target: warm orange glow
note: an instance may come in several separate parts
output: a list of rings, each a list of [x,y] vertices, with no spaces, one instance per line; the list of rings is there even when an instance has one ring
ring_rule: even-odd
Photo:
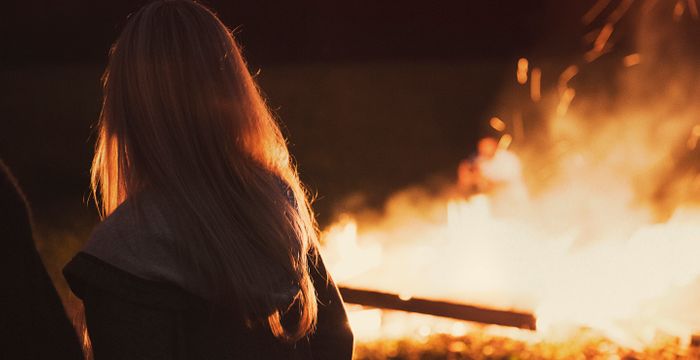
[[[615,9],[608,17],[607,21],[612,24],[616,24],[624,15],[629,9],[632,4],[633,4],[634,0],[621,0],[618,5]]]
[[[699,107],[682,97],[698,94],[683,81],[694,77],[695,66],[684,67],[663,83],[667,78],[644,73],[656,71],[649,62],[660,57],[642,45],[617,63],[587,64],[580,60],[562,70],[553,90],[542,87],[542,71],[523,57],[517,61],[516,80],[521,86],[530,81],[530,108],[498,109],[509,122],[493,116],[488,123],[501,136],[481,141],[492,145],[489,151],[480,151],[461,162],[459,184],[439,190],[417,187],[401,190],[390,197],[381,211],[367,210],[347,215],[323,231],[324,253],[337,281],[344,286],[396,293],[402,300],[426,298],[536,314],[538,331],[534,332],[468,324],[422,315],[385,311],[376,313],[350,308],[350,320],[369,328],[364,339],[383,340],[401,338],[423,341],[431,334],[497,334],[530,343],[564,338],[568,349],[581,329],[593,329],[620,346],[638,350],[664,337],[684,348],[692,334],[700,334],[700,317],[696,315],[700,292],[700,198],[689,193],[700,194],[700,174],[693,165],[700,140]],[[583,18],[584,23],[607,22],[587,40],[591,47],[584,60],[590,62],[613,50],[614,25],[630,7],[632,0],[598,0]],[[620,80],[620,95],[605,91],[590,93],[589,73],[596,70],[613,68]],[[675,2],[675,16],[697,12],[695,0]],[[584,358],[572,349],[569,356],[545,354],[541,358]],[[680,194],[681,200],[664,199],[665,193]],[[447,345],[459,352],[465,344],[457,342]],[[520,103],[523,88],[513,85]],[[652,91],[653,100],[647,94],[657,86],[670,92]],[[615,53],[611,61],[625,54]],[[483,350],[484,357],[493,350]]]
[[[614,29],[612,23],[607,23],[600,31],[594,42],[593,50],[597,52],[603,51],[609,39],[612,34]]]
[[[370,340],[381,336],[382,315],[382,311],[378,309],[366,309],[359,307],[348,306],[348,309],[352,315],[349,319],[350,324],[358,340]]]
[[[536,67],[532,70],[531,74],[530,91],[531,100],[535,102],[539,102],[541,98],[541,69]]]
[[[675,5],[673,11],[674,20],[678,22],[683,15],[685,11],[685,2],[678,0]]]
[[[524,140],[525,136],[524,133],[524,129],[522,115],[520,112],[516,112],[513,116],[513,134],[514,138],[520,141]]]
[[[583,55],[585,61],[590,63],[596,60],[601,56],[603,55],[603,52],[597,51],[594,49],[592,49],[585,53],[584,56]]]
[[[401,299],[426,298],[536,313],[538,330],[534,333],[499,328],[499,335],[530,341],[566,337],[582,327],[594,328],[624,347],[639,348],[654,341],[660,333],[686,339],[700,330],[700,318],[688,315],[696,309],[688,307],[699,295],[687,289],[700,279],[700,207],[692,203],[679,202],[661,219],[656,212],[654,195],[635,191],[649,187],[675,159],[679,143],[694,151],[700,139],[700,127],[694,112],[672,107],[672,118],[660,128],[658,118],[666,118],[665,99],[623,107],[619,112],[607,114],[595,104],[582,96],[580,106],[570,107],[576,93],[570,81],[579,71],[573,65],[562,72],[558,84],[564,90],[547,94],[557,105],[548,116],[546,130],[551,139],[550,154],[537,153],[533,158],[522,133],[522,114],[514,112],[512,125],[494,116],[488,121],[491,127],[502,133],[495,151],[483,152],[467,163],[478,167],[477,175],[487,179],[477,194],[457,194],[450,188],[438,193],[417,188],[402,190],[389,199],[380,213],[369,211],[346,215],[323,231],[324,256],[338,284],[399,294]],[[465,334],[473,325],[428,316],[351,307],[349,313],[358,337],[364,341],[397,338],[425,339],[430,333]],[[700,188],[700,175],[690,174],[687,185]],[[489,327],[478,330],[487,334],[497,330]],[[550,164],[542,166],[541,156]],[[597,125],[591,134],[591,122]],[[642,83],[629,83],[632,88]]]
[[[699,139],[700,141],[700,125],[694,125],[692,129],[689,137],[687,142],[687,146],[689,150],[693,150],[697,147],[698,141]]]
[[[609,22],[604,26],[602,27],[596,36],[594,40],[592,49],[584,54],[584,60],[590,63],[594,61],[599,58],[602,54],[608,50],[608,42],[614,30],[613,23]]]
[[[337,281],[343,285],[394,292],[405,300],[419,296],[536,312],[539,332],[527,336],[532,339],[563,336],[569,326],[588,326],[605,331],[606,335],[625,346],[635,347],[653,341],[658,330],[687,337],[694,329],[685,317],[662,317],[662,313],[675,311],[669,293],[690,283],[700,275],[699,252],[700,208],[680,207],[663,223],[654,222],[648,209],[631,206],[630,179],[610,169],[658,162],[663,156],[641,144],[623,143],[594,143],[592,147],[568,147],[559,160],[564,172],[552,187],[536,197],[523,193],[518,162],[498,161],[501,168],[489,170],[503,182],[498,191],[465,199],[452,198],[448,193],[436,196],[419,189],[410,189],[397,194],[389,200],[382,215],[357,214],[357,220],[349,216],[324,231],[324,255]],[[350,318],[360,340],[412,337],[422,338],[436,332],[463,334],[468,327],[451,321],[426,316],[349,307]],[[523,331],[503,329],[501,334],[523,339]],[[637,154],[639,162],[629,160],[620,154]],[[700,124],[690,132],[700,137]],[[510,142],[509,136],[504,135],[499,144]],[[571,113],[568,126],[576,124]],[[577,242],[585,238],[586,246]],[[508,151],[501,145],[498,152]]]
[[[568,88],[568,84],[571,79],[577,74],[579,70],[578,66],[574,65],[570,65],[562,72],[559,78],[558,85],[558,89],[560,94],[564,92]]]
[[[498,148],[503,150],[508,149],[511,144],[513,139],[511,135],[508,134],[504,134],[499,140],[498,144]]]
[[[558,116],[564,116],[567,112],[572,100],[575,96],[576,92],[573,88],[568,88],[564,90],[561,96],[557,107],[556,112]]]
[[[489,121],[490,126],[494,129],[500,132],[502,132],[506,129],[506,125],[504,121],[497,117],[492,117]]]
[[[624,66],[629,67],[636,65],[637,65],[641,62],[641,58],[640,54],[636,53],[635,54],[631,54],[626,56],[623,58],[623,62]]]
[[[697,4],[696,0],[688,0],[688,8],[691,15],[693,19],[698,19],[699,17],[698,7]]]
[[[610,2],[610,0],[597,0],[595,4],[586,12],[582,18],[583,24],[589,24],[593,22],[608,5]]]
[[[517,63],[516,79],[519,84],[524,84],[527,82],[528,78],[528,68],[529,64],[527,59],[525,58],[520,58]]]

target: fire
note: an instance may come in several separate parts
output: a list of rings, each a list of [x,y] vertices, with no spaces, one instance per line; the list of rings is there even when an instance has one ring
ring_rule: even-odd
[[[537,332],[488,327],[480,330],[532,342],[565,337],[579,329],[592,329],[629,348],[641,348],[667,335],[685,342],[700,331],[700,260],[700,208],[697,204],[700,176],[687,164],[700,139],[699,108],[686,99],[694,98],[700,87],[687,81],[687,71],[668,78],[655,77],[654,54],[636,52],[620,58],[619,67],[628,73],[620,74],[621,101],[603,110],[595,96],[578,93],[571,83],[587,66],[608,51],[615,24],[632,3],[622,0],[592,41],[592,47],[581,64],[564,67],[553,91],[540,87],[542,69],[523,57],[516,62],[516,82],[524,86],[529,80],[532,103],[547,109],[539,130],[547,135],[528,142],[524,133],[522,112],[516,111],[511,119],[493,116],[488,124],[500,134],[494,158],[508,159],[480,165],[480,171],[495,179],[505,173],[499,184],[472,194],[457,186],[445,186],[438,191],[418,187],[403,190],[390,197],[381,215],[371,211],[347,214],[323,231],[324,255],[339,285],[394,293],[404,300],[419,297],[535,313],[537,320]],[[357,307],[350,307],[351,322],[360,341],[399,338],[421,339],[436,333],[464,336],[474,325],[427,316]],[[591,23],[610,2],[599,0],[583,20]],[[675,16],[682,16],[679,6],[696,15],[695,1],[677,2]],[[651,87],[663,88],[667,92],[651,100],[645,90]],[[470,167],[460,165],[460,177],[469,180]]]
[[[419,190],[411,190],[398,194],[391,200],[385,217],[359,231],[355,220],[348,218],[332,226],[324,232],[325,252],[337,281],[344,285],[395,292],[405,299],[418,296],[534,311],[537,316],[539,332],[560,331],[562,326],[587,326],[605,331],[608,336],[630,346],[638,346],[652,340],[658,331],[689,339],[691,333],[700,329],[700,317],[691,318],[687,309],[673,309],[674,297],[700,276],[700,262],[696,260],[700,249],[700,209],[678,208],[669,221],[654,224],[649,213],[620,206],[631,193],[624,191],[625,182],[610,183],[611,193],[604,198],[582,200],[599,190],[597,182],[579,190],[565,184],[529,202],[526,211],[499,217],[494,215],[494,197],[479,194],[467,200],[446,197],[430,198]],[[426,334],[437,329],[449,333],[456,328],[438,320],[402,314],[384,315],[377,309],[361,309],[350,313],[359,337],[408,336],[415,332]],[[596,239],[593,244],[585,246],[576,243],[582,237]]]

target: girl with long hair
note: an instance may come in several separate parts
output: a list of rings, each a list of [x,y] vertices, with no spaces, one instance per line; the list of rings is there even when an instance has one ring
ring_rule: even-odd
[[[235,359],[246,358],[351,359],[353,338],[338,290],[327,273],[318,252],[317,231],[312,211],[275,119],[271,115],[243,59],[232,34],[213,12],[192,0],[160,0],[148,4],[131,17],[110,52],[109,63],[103,77],[103,104],[99,122],[99,135],[92,170],[93,190],[104,218],[86,244],[63,271],[74,293],[83,300],[87,330],[95,359]]]

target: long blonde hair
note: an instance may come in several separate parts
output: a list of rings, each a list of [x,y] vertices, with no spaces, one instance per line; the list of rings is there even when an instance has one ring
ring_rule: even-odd
[[[103,104],[99,122],[99,136],[92,168],[92,188],[105,217],[128,198],[136,197],[143,192],[153,193],[167,209],[181,250],[215,292],[212,298],[217,306],[230,310],[244,321],[260,321],[268,326],[276,337],[290,341],[300,339],[313,331],[317,309],[315,291],[309,275],[309,260],[317,239],[317,230],[308,200],[289,155],[285,141],[248,70],[232,34],[213,12],[194,1],[167,0],[151,2],[131,16],[122,33],[111,49],[108,66],[103,77]],[[293,283],[299,289],[292,308],[280,308],[275,296],[281,284]],[[291,310],[296,324],[282,326],[282,315]]]

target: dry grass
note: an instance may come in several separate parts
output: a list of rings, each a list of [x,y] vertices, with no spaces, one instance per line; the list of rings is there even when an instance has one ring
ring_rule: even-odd
[[[506,359],[510,360],[523,359],[541,360],[548,359],[635,359],[643,360],[672,359],[700,359],[700,353],[697,348],[689,348],[682,345],[679,339],[670,337],[661,339],[640,351],[625,348],[591,331],[581,330],[579,334],[564,342],[544,342],[530,343],[503,337],[492,336],[477,332],[459,337],[441,334],[419,339],[384,340],[380,341],[360,343],[356,345],[356,360],[392,359],[401,360],[436,359]]]

